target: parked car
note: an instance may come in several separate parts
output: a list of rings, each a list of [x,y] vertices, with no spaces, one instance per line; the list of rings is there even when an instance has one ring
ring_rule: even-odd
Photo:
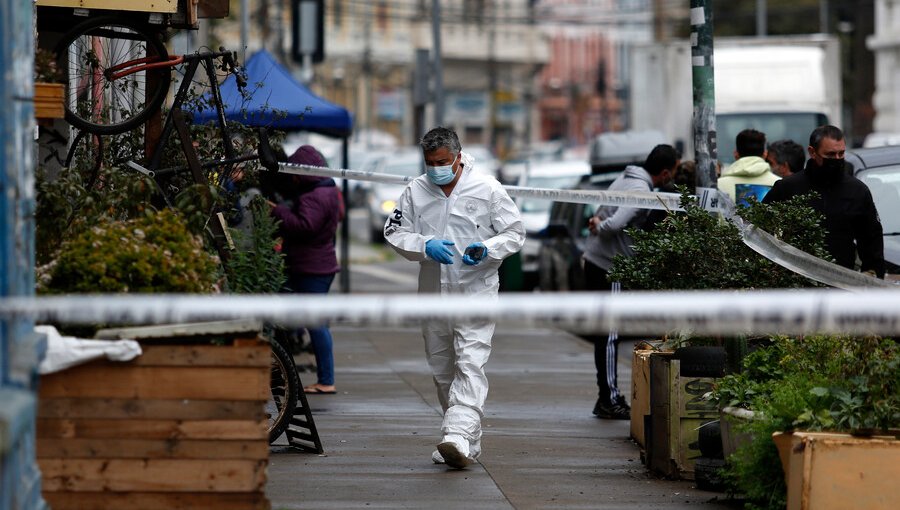
[[[543,291],[568,291],[585,290],[582,256],[587,238],[589,234],[588,221],[596,212],[597,206],[592,204],[553,202],[547,226],[538,238],[538,287]],[[576,185],[574,189],[595,190],[605,190],[622,172],[612,172],[588,176]]]
[[[475,159],[474,167],[476,170],[499,179],[500,173],[500,162],[492,153],[488,148],[482,145],[465,145],[462,150],[470,155]]]
[[[854,175],[869,187],[881,220],[884,234],[884,251],[887,273],[900,277],[900,145],[854,149],[846,151],[845,158],[853,167]]]
[[[384,158],[393,153],[393,150],[378,148],[365,148],[361,146],[351,146],[348,152],[349,160],[348,169],[363,171],[374,171],[378,165]],[[350,193],[349,199],[350,207],[354,208],[367,206],[367,198],[371,190],[372,184],[370,181],[351,179],[349,183]],[[339,162],[341,158],[336,158],[338,161],[329,165],[333,168],[341,168]]]
[[[372,182],[368,193],[367,200],[369,215],[370,238],[372,242],[384,242],[383,230],[388,216],[393,211],[400,196],[405,189],[404,185],[391,184]],[[424,173],[424,162],[422,151],[416,147],[406,149],[399,149],[393,154],[379,158],[377,162],[373,163],[372,172],[416,177]]]
[[[516,199],[526,231],[526,240],[521,252],[521,267],[523,279],[524,290],[531,290],[538,285],[538,259],[541,242],[539,235],[547,226],[549,221],[551,208],[554,203],[545,199],[527,199]],[[590,173],[590,165],[585,161],[549,161],[529,165],[528,172],[519,177],[518,185],[537,188],[561,189],[572,188],[583,178],[587,177]]]

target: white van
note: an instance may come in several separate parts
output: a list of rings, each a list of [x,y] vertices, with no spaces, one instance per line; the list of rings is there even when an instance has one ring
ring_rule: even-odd
[[[627,165],[643,165],[648,155],[656,145],[669,143],[661,132],[653,130],[602,133],[594,138],[591,143],[589,159],[592,173],[597,174],[622,171]]]

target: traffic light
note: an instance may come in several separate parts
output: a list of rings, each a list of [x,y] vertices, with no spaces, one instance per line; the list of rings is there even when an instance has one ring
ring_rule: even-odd
[[[293,60],[299,63],[303,63],[304,55],[311,54],[313,63],[318,63],[324,60],[324,12],[325,8],[324,0],[292,0],[292,49],[291,53]]]

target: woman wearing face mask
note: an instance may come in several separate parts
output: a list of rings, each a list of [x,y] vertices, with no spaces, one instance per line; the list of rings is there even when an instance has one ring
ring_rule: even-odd
[[[810,135],[808,151],[810,157],[803,171],[791,175],[777,182],[765,197],[763,203],[769,203],[787,200],[795,196],[816,193],[816,197],[811,199],[809,205],[824,216],[823,226],[826,230],[826,245],[829,252],[838,264],[853,269],[858,255],[861,261],[861,271],[869,272],[883,279],[885,270],[883,247],[882,227],[870,192],[867,186],[853,176],[844,159],[846,145],[842,131],[835,126],[827,125],[816,128]]]

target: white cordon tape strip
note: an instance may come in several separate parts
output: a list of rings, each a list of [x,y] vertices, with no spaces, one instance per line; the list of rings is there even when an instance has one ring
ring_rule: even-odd
[[[631,207],[649,209],[681,210],[680,203],[680,195],[673,193],[635,192],[613,192],[598,190],[566,190],[510,186],[504,186],[511,197],[544,199],[556,201],[597,205]],[[406,185],[416,177],[341,169],[336,169],[281,163],[281,172],[297,175],[311,175],[325,177],[333,177],[401,185]]]
[[[556,294],[549,298],[538,294],[505,294],[495,300],[476,299],[471,296],[409,295],[336,295],[314,296],[290,295],[98,295],[0,299],[0,319],[28,318],[38,323],[53,322],[76,324],[159,324],[216,321],[253,318],[286,326],[299,325],[312,326],[325,323],[361,326],[409,326],[431,320],[468,321],[491,321],[523,328],[545,327],[564,328],[576,331],[607,331],[616,328],[620,333],[653,335],[681,332],[698,335],[777,334],[811,334],[900,335],[900,292],[893,290],[868,290],[861,294],[832,289],[795,291],[702,291]]]
[[[706,189],[701,193],[704,207],[721,213],[734,222],[741,232],[744,243],[753,250],[775,263],[815,281],[834,287],[849,290],[864,288],[897,288],[893,284],[840,266],[803,252],[746,222],[734,213],[735,207],[727,195],[719,194],[714,189]],[[511,196],[607,206],[631,207],[649,209],[681,210],[680,195],[673,193],[641,192],[615,192],[596,190],[567,190],[504,186]],[[334,169],[282,163],[281,171],[289,174],[344,178],[405,185],[416,177],[392,175],[341,169]]]

